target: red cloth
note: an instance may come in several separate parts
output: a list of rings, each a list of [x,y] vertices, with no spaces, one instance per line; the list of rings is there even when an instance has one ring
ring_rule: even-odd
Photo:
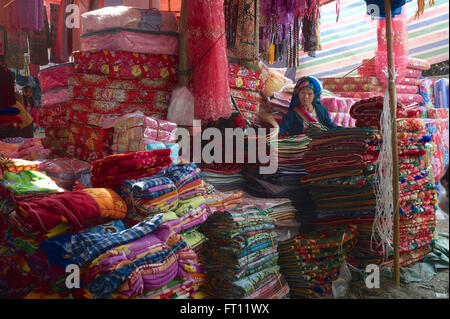
[[[208,0],[206,1],[187,1],[186,6],[186,33],[190,62],[193,67],[193,81],[192,86],[195,105],[194,115],[196,119],[207,121],[222,118],[229,118],[232,112],[230,100],[229,73],[226,46],[225,27],[225,23],[223,7],[223,1],[217,0]]]
[[[64,222],[63,218],[76,229],[88,228],[91,224],[87,221],[91,221],[100,218],[100,210],[96,201],[90,196],[82,191],[74,191],[74,192],[59,194],[47,197],[39,200],[16,203],[16,211],[25,227],[33,233],[45,233]]]

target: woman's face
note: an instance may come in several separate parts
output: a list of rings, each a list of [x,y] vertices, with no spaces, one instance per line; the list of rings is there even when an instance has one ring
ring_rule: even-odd
[[[302,106],[308,106],[312,105],[315,95],[313,90],[312,89],[308,87],[305,87],[301,89],[298,95],[299,95],[299,99]]]

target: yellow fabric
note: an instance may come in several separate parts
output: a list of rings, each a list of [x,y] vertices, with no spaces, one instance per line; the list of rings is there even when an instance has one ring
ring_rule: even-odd
[[[12,107],[18,108],[20,112],[19,114],[22,119],[22,123],[20,127],[20,129],[22,129],[26,127],[32,123],[33,121],[33,119],[31,115],[27,112],[22,104],[18,101],[16,101],[16,104]]]

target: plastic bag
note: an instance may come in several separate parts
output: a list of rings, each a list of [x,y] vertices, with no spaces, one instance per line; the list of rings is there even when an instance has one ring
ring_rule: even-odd
[[[340,272],[338,279],[332,282],[332,289],[334,298],[344,298],[346,295],[349,289],[349,285],[352,279],[352,275],[350,270],[350,266],[345,260],[344,263],[341,265]]]
[[[177,123],[178,125],[189,126],[193,126],[194,114],[194,97],[187,87],[178,87],[173,90],[167,116],[167,118],[169,121]]]

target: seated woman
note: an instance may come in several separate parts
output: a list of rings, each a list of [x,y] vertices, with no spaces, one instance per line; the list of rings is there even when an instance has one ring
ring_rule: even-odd
[[[297,135],[302,134],[313,125],[312,123],[319,123],[328,128],[335,128],[337,127],[331,120],[327,110],[321,103],[320,98],[322,91],[322,84],[315,77],[308,76],[300,79],[296,84],[288,112],[285,115],[280,126],[279,137],[289,135]]]

